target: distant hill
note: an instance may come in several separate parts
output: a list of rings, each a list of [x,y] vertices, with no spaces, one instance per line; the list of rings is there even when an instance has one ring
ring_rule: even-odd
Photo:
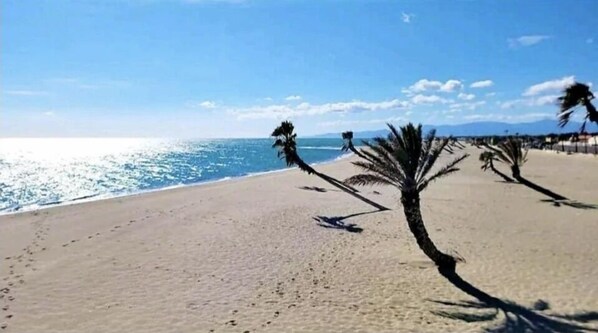
[[[513,134],[518,133],[522,135],[538,135],[554,133],[574,132],[579,131],[582,123],[576,122],[570,122],[566,127],[562,129],[558,127],[558,121],[546,119],[534,122],[522,123],[486,122],[479,122],[451,125],[423,125],[424,133],[432,129],[436,129],[438,136],[476,136],[499,135],[504,135],[507,129],[509,134]],[[358,131],[354,132],[354,138],[371,138],[379,136],[386,136],[388,131],[385,129],[370,131]],[[313,136],[315,138],[336,138],[340,137],[340,133],[329,133]],[[590,124],[586,127],[588,131],[594,131],[598,130],[598,126]]]

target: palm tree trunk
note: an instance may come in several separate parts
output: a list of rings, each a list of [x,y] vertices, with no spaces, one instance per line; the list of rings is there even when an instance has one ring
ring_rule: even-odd
[[[490,165],[489,165],[492,171],[496,174],[503,178],[504,181],[509,182],[514,182],[514,180],[501,172],[495,168],[492,161],[490,161]]]
[[[512,165],[511,168],[513,178],[517,179],[520,178],[520,169],[518,165]]]
[[[538,185],[520,176],[515,178],[517,179],[516,180],[523,185],[528,187],[547,196],[548,196],[555,200],[568,200],[567,198],[549,190]]]
[[[420,198],[418,192],[411,192],[403,191],[402,193],[401,200],[405,216],[410,230],[414,236],[420,248],[438,267],[441,272],[454,272],[456,268],[456,262],[455,258],[440,251],[437,248],[430,238],[425,227],[421,214],[420,205]]]
[[[390,210],[388,208],[357,194],[358,191],[352,187],[343,183],[340,181],[334,178],[319,172],[314,169],[306,163],[297,155],[295,155],[294,160],[295,164],[299,167],[299,169],[309,174],[313,174],[319,177],[330,184],[360,200],[372,206],[381,211]]]

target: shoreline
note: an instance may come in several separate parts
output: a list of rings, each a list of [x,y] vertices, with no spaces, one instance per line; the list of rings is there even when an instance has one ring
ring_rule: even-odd
[[[92,202],[131,197],[152,193],[172,190],[191,187],[203,186],[217,183],[233,181],[247,178],[266,175],[276,173],[284,172],[296,169],[298,167],[288,167],[284,168],[266,171],[249,173],[241,176],[229,176],[221,178],[194,183],[176,185],[159,188],[143,190],[120,194],[115,194],[107,193],[88,196],[81,198],[77,198],[56,203],[49,203],[35,206],[36,204],[21,207],[17,210],[4,211],[0,211],[0,217],[5,216],[11,216],[26,213],[41,211],[58,207],[70,206],[80,204]],[[308,164],[314,166],[331,164],[352,157],[353,153],[349,152],[341,155],[333,159]]]

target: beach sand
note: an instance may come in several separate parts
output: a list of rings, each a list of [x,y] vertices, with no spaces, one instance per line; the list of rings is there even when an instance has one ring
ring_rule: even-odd
[[[466,148],[473,155],[463,163],[460,172],[436,182],[423,193],[422,212],[432,238],[442,250],[455,252],[467,260],[457,268],[463,279],[492,296],[518,304],[507,321],[504,312],[493,309],[468,309],[450,303],[475,300],[441,276],[419,249],[406,225],[396,189],[388,187],[364,187],[361,194],[393,209],[381,213],[313,176],[293,170],[210,184],[66,206],[0,217],[0,323],[6,332],[442,332],[480,332],[487,328],[503,327],[507,331],[518,331],[516,325],[523,325],[535,303],[549,326],[560,316],[579,315],[574,324],[597,328],[598,306],[598,210],[577,208],[540,201],[545,197],[521,185],[501,183],[496,175],[479,170],[478,149]],[[523,176],[560,194],[582,202],[598,204],[598,158],[531,151],[522,172]],[[356,172],[348,159],[315,168],[341,179]],[[343,221],[364,229],[361,233],[319,226],[316,220],[353,215]],[[465,312],[485,319],[477,322],[448,318],[445,312]]]

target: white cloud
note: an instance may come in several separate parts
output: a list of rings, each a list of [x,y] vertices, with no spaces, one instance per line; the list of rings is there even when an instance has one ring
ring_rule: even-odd
[[[39,96],[48,95],[48,93],[44,91],[26,90],[8,90],[3,93],[7,95],[20,96]]]
[[[319,104],[302,103],[298,105],[279,105],[257,106],[249,107],[245,108],[231,109],[230,113],[236,115],[237,119],[283,119],[295,117],[321,115],[332,113],[337,113],[341,114],[357,112],[402,109],[409,107],[411,103],[395,99],[390,101],[372,102],[355,101],[347,102],[342,102]]]
[[[405,23],[410,23],[412,18],[416,15],[413,15],[415,14],[402,12],[401,15],[401,20]]]
[[[492,97],[496,95],[496,92],[489,92],[491,93],[486,93],[485,96],[488,97]]]
[[[301,100],[302,98],[301,96],[297,95],[290,95],[285,98],[285,100],[290,101],[294,101]]]
[[[521,36],[516,38],[512,38],[508,39],[508,43],[511,48],[525,47],[534,45],[551,38],[551,36],[543,35],[524,35],[526,36]]]
[[[452,92],[456,90],[460,89],[463,87],[462,83],[458,80],[447,80],[446,83],[441,86],[440,90],[444,92]]]
[[[44,115],[50,117],[55,115],[55,113],[51,111],[47,111],[43,113]]]
[[[593,38],[588,38],[587,40],[586,38],[586,43],[589,44],[593,44],[594,40]]]
[[[411,102],[414,104],[425,104],[448,103],[451,101],[450,100],[442,98],[442,97],[435,95],[425,95],[419,94],[417,95],[416,95],[411,98]]]
[[[547,81],[537,84],[531,86],[524,91],[523,96],[532,96],[547,92],[550,92],[562,90],[566,87],[573,84],[575,81],[575,76],[569,76],[558,79]]]
[[[459,89],[463,87],[461,81],[453,79],[447,80],[446,82],[436,81],[425,79],[421,79],[409,87],[402,90],[402,92],[408,94],[408,95],[426,91],[433,91],[452,92]]]
[[[492,80],[481,80],[483,81],[478,81],[474,82],[469,86],[472,88],[484,88],[492,86],[494,84]]]
[[[384,124],[389,123],[395,123],[406,122],[408,118],[397,116],[393,117],[382,119],[355,120],[339,120],[323,122],[317,124],[318,127],[334,127],[336,128],[353,126],[360,125]]]
[[[518,99],[501,102],[498,103],[501,109],[510,109],[517,106],[538,106],[555,105],[559,96],[560,95],[542,95],[544,96],[531,97],[523,99]]]
[[[213,101],[206,100],[198,104],[200,107],[208,109],[212,109],[216,107],[216,103]]]
[[[473,100],[475,97],[475,95],[473,94],[459,93],[457,97],[460,99],[465,100]]]
[[[453,103],[449,105],[449,109],[450,109],[454,112],[465,110],[474,110],[486,104],[486,101],[477,101],[475,102],[471,102]]]
[[[550,113],[529,113],[525,114],[514,115],[496,114],[477,114],[467,115],[462,118],[469,120],[483,120],[506,121],[530,121],[543,119],[550,118],[554,117],[554,114]]]

